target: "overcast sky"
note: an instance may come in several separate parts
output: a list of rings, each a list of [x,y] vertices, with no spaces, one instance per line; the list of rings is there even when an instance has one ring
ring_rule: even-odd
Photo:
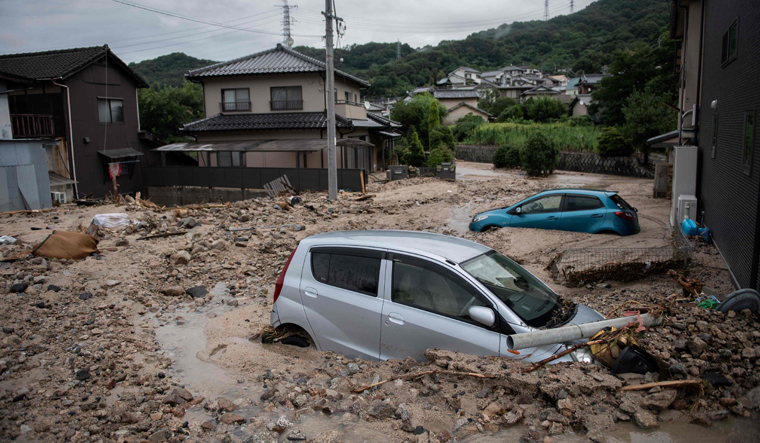
[[[191,19],[185,20],[123,4],[113,0],[0,0],[0,54],[108,44],[116,54],[126,62],[139,61],[174,52],[182,52],[200,58],[216,60],[228,60],[272,47],[282,40],[282,8],[274,7],[283,0],[124,0],[125,2],[143,6]],[[543,19],[544,0],[335,0],[338,15],[345,19],[346,31],[339,43],[343,46],[356,43],[400,41],[418,47],[437,44],[442,40],[461,39],[474,32],[495,27],[503,23]],[[324,22],[320,12],[324,10],[324,0],[291,0],[293,22],[291,33],[296,45],[323,46]],[[570,0],[550,0],[550,17],[569,14]],[[595,0],[575,0],[576,12]],[[225,28],[199,22],[222,24]]]

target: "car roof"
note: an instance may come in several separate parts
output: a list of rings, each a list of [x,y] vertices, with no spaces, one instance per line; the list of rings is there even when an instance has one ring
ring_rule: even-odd
[[[600,190],[593,189],[575,188],[562,188],[558,189],[554,189],[543,191],[535,195],[543,194],[566,193],[576,193],[593,195],[602,196],[600,195],[610,196],[618,193],[618,191]]]
[[[485,246],[465,239],[427,232],[394,230],[357,230],[353,231],[336,231],[313,235],[300,242],[309,246],[321,245],[346,246],[360,246],[387,249],[396,251],[413,253],[445,260],[446,259],[459,263],[490,251],[492,249]]]

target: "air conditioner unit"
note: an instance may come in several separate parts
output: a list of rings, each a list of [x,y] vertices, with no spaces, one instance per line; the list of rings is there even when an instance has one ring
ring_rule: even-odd
[[[686,218],[688,218],[697,221],[697,198],[693,195],[684,195],[686,194],[678,196],[678,206],[677,210],[676,219],[679,224]]]
[[[57,202],[61,204],[65,204],[66,202],[66,193],[64,192],[51,192],[51,199],[53,202]]]
[[[696,193],[698,150],[696,146],[681,146],[673,148],[674,156],[673,176],[672,185],[672,205],[670,218],[671,226],[674,226],[681,221],[683,217],[678,216],[678,208],[679,197],[683,195],[693,197]],[[696,212],[696,205],[692,210]]]

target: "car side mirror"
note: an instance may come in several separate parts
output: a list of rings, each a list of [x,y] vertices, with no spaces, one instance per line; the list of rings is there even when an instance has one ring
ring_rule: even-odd
[[[521,208],[519,207],[513,209],[508,212],[511,215],[521,215]]]
[[[468,314],[471,319],[487,327],[492,327],[496,321],[496,317],[494,311],[490,308],[482,306],[473,306],[468,309]]]

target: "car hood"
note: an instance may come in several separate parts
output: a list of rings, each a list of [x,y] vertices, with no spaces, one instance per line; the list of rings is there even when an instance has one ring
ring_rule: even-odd
[[[577,309],[575,314],[571,320],[564,326],[573,325],[577,325],[589,323],[598,321],[606,319],[605,317],[596,311],[583,304],[578,304]]]
[[[505,213],[507,208],[495,208],[489,210],[478,213],[476,216],[483,215],[491,216],[498,215],[506,215]]]

